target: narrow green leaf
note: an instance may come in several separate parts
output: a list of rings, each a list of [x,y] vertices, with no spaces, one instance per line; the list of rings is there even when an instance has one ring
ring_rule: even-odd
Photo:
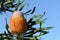
[[[50,32],[45,31],[45,33],[41,33],[38,37],[40,36],[40,37],[49,33]]]
[[[36,24],[40,24],[40,21],[35,21]]]
[[[21,6],[22,7],[18,10],[21,11],[23,9],[27,1],[28,0],[25,0]]]
[[[32,11],[30,10],[28,10],[28,11],[23,14],[26,14],[30,12]]]
[[[42,28],[42,22],[40,22],[40,28]]]
[[[18,8],[20,4],[20,0],[18,0],[18,2],[15,8],[15,10],[18,10]]]
[[[42,21],[44,22],[47,18],[44,18]]]
[[[49,30],[55,27],[44,27],[46,28],[42,28],[42,30]]]
[[[5,26],[8,33],[10,33],[10,31],[8,29],[9,27],[7,23],[7,17],[6,19],[6,26]]]
[[[15,2],[17,0],[12,0],[10,1]]]
[[[14,10],[6,9],[5,10],[7,11],[14,12]]]
[[[31,18],[39,18],[36,20],[38,20],[42,19],[45,14],[45,11],[44,14],[41,14],[35,15]]]
[[[34,19],[35,18],[41,17],[43,15],[39,14],[38,15],[34,15],[32,18]]]
[[[31,17],[30,20],[29,19],[28,24],[32,22],[33,19]]]
[[[42,24],[45,23],[45,21],[47,18],[42,19],[44,20],[40,20],[41,17],[35,20],[36,24],[40,24],[41,21]]]
[[[39,28],[35,28],[37,29],[33,31],[35,32],[39,30],[41,29]]]
[[[6,19],[6,29],[10,28],[9,27],[7,23],[7,17]]]
[[[43,15],[45,15],[46,11],[44,11]]]
[[[44,17],[45,13],[44,11],[44,13],[40,15],[39,19],[36,20],[38,20],[42,19]]]
[[[12,1],[8,1],[3,4],[4,5],[6,5],[12,3]]]
[[[35,6],[30,14],[33,14],[36,8]]]

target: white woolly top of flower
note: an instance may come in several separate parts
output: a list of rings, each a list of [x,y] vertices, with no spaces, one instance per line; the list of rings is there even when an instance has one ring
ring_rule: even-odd
[[[13,12],[12,17],[23,17],[23,15],[21,11],[14,11],[14,14]]]

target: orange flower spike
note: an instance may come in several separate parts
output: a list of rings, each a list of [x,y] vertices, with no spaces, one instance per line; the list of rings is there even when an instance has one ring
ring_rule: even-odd
[[[27,29],[27,24],[26,20],[23,15],[21,11],[14,11],[14,12],[11,18],[10,23],[10,27],[11,33],[19,35],[26,33]]]

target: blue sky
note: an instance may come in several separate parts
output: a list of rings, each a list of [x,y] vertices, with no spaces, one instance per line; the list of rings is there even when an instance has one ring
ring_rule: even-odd
[[[54,26],[55,28],[53,28],[52,30],[49,30],[49,33],[47,35],[42,36],[42,40],[59,40],[60,36],[59,34],[60,34],[59,28],[60,29],[59,25],[60,26],[60,21],[59,21],[60,20],[60,17],[59,16],[60,16],[60,0],[28,0],[28,2],[27,3],[29,3],[29,6],[27,7],[27,5],[25,6],[25,9],[23,9],[23,12],[25,12],[26,10],[32,9],[33,7],[36,6],[36,11],[34,12],[34,14],[39,14],[40,13],[40,14],[43,13],[44,11],[46,11],[46,14],[45,17],[48,17],[48,19],[46,20],[46,23],[44,24],[44,26]],[[0,15],[0,33],[1,33],[5,31],[5,27],[4,26],[5,26],[5,17],[7,17],[8,18],[8,24],[10,23],[10,17],[11,17],[11,13],[9,12],[6,13],[6,15],[3,14],[3,15]],[[6,15],[8,15],[6,16]],[[8,17],[7,16],[8,16]]]

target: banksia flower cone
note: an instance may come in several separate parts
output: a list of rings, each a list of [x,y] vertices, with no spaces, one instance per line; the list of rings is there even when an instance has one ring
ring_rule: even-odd
[[[26,33],[27,29],[27,24],[26,20],[23,15],[21,11],[14,11],[14,13],[13,13],[11,18],[10,21],[10,27],[11,33],[19,35]]]

